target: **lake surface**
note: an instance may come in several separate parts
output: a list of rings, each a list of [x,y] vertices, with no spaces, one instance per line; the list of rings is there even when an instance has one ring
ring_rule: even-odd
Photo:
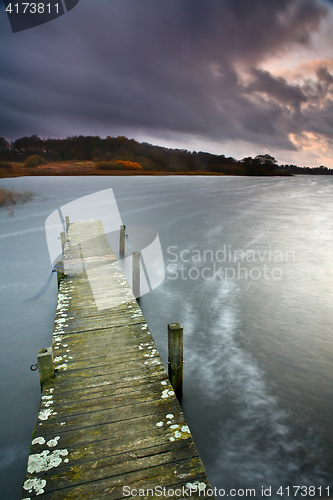
[[[21,190],[28,189],[38,194],[31,202],[15,207],[13,212],[0,208],[1,326],[0,500],[18,500],[40,398],[38,373],[30,370],[40,348],[50,346],[57,298],[57,287],[55,277],[45,294],[35,301],[24,301],[43,288],[51,272],[44,227],[46,217],[62,205],[82,196],[112,187],[124,225],[153,227],[158,232],[164,255],[166,278],[160,286],[139,300],[165,365],[167,360],[167,323],[180,322],[184,329],[184,392],[182,407],[213,487],[225,490],[225,497],[235,488],[235,498],[245,497],[245,489],[255,488],[257,497],[262,496],[262,486],[270,498],[286,498],[295,494],[294,485],[304,486],[297,497],[333,497],[333,447],[332,424],[333,402],[333,180],[331,176],[324,177],[299,176],[290,178],[205,177],[53,177],[1,179],[0,186]]]

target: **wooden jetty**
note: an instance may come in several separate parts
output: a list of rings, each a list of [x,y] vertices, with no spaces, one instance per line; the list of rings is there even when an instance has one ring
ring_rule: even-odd
[[[43,382],[40,408],[32,439],[26,474],[23,484],[21,499],[39,498],[56,500],[137,498],[214,498],[206,473],[142,312],[110,247],[100,221],[87,221],[70,224],[66,238],[63,258],[65,274],[59,284],[58,300],[52,344],[53,360],[56,376]]]

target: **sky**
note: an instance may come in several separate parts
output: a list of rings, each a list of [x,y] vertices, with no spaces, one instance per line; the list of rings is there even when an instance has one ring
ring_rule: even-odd
[[[138,141],[169,147],[222,154],[238,159],[268,153],[275,157],[279,163],[315,167],[323,165],[333,169],[333,0],[80,0],[76,6],[64,15],[46,24],[13,34],[3,3],[0,3],[0,136],[10,140],[35,134],[43,138],[63,138],[76,135],[111,136],[125,135]]]

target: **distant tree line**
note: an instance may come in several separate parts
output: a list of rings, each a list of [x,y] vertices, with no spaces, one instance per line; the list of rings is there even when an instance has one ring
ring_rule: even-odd
[[[23,137],[11,142],[7,142],[4,138],[0,138],[0,162],[25,162],[29,157],[37,155],[43,158],[48,162],[71,161],[93,161],[100,165],[102,161],[104,169],[119,167],[121,163],[129,168],[140,168],[144,170],[177,172],[188,171],[203,171],[221,173],[232,175],[248,175],[252,176],[271,175],[314,174],[333,174],[333,170],[323,166],[317,168],[301,167],[294,165],[277,165],[276,159],[268,154],[258,155],[254,158],[247,157],[240,160],[222,155],[216,155],[205,152],[192,152],[181,149],[173,149],[156,146],[146,143],[141,143],[123,136],[113,137],[109,136],[105,139],[95,136],[76,136],[63,139],[42,139],[35,134],[30,137]],[[139,165],[138,167],[131,167],[129,163]]]
[[[328,167],[322,165],[318,167],[312,167],[314,168],[306,167],[299,167],[295,165],[280,165],[277,170],[282,169],[286,169],[292,172],[292,174],[296,174],[323,175],[332,175],[333,173],[333,169],[329,169]]]

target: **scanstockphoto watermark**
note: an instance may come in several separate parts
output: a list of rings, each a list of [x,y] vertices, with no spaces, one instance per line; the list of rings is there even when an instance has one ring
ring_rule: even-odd
[[[295,250],[286,250],[274,249],[270,246],[262,250],[254,249],[233,249],[231,245],[224,244],[222,247],[216,250],[208,249],[179,249],[178,246],[172,245],[167,248],[167,279],[172,280],[182,279],[195,281],[201,279],[209,281],[220,280],[226,282],[233,280],[257,280],[262,279],[279,281],[283,275],[283,263],[296,262],[296,254]]]
[[[123,497],[133,497],[158,498],[162,497],[163,498],[178,497],[183,499],[186,498],[191,498],[194,493],[198,497],[222,497],[226,496],[234,497],[238,496],[245,497],[256,497],[256,489],[232,489],[228,491],[224,489],[212,488],[208,487],[205,483],[197,481],[192,483],[188,483],[184,486],[172,488],[170,487],[155,486],[154,488],[144,488],[138,489],[127,486],[123,486]]]

